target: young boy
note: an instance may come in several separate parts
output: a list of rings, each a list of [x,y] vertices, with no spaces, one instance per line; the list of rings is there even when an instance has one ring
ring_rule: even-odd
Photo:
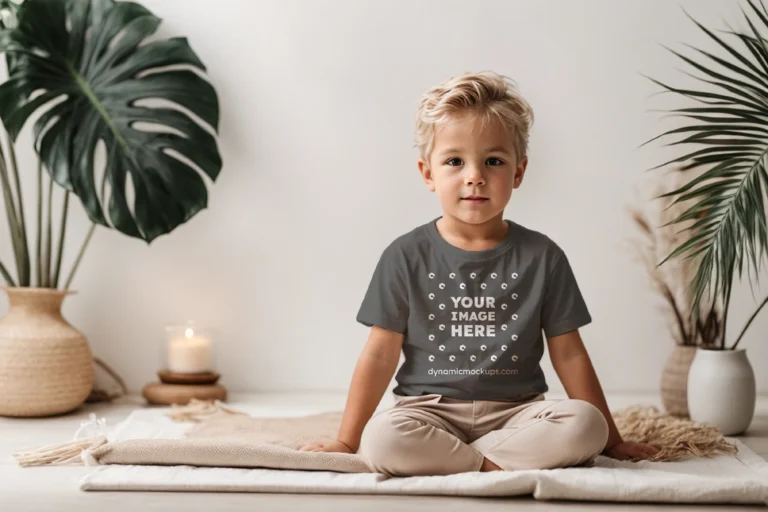
[[[578,329],[592,321],[564,251],[547,236],[502,217],[513,190],[521,185],[527,164],[527,143],[534,112],[508,78],[489,71],[452,78],[428,91],[419,103],[416,136],[420,154],[418,168],[427,187],[438,195],[443,215],[397,238],[383,251],[356,319],[372,329],[354,372],[337,441],[303,445],[302,451],[360,452],[374,471],[396,476],[452,474],[457,472],[552,468],[589,464],[600,453],[619,459],[645,459],[659,451],[655,445],[621,441]],[[547,384],[539,363],[543,353],[542,330],[555,371],[570,398],[563,400],[545,400]],[[374,412],[397,367],[401,349],[406,357],[396,377],[395,406]]]

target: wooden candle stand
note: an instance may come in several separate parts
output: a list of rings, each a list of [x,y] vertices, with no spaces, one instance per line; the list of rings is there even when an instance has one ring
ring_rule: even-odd
[[[216,384],[221,375],[214,372],[190,373],[177,373],[166,370],[162,370],[157,373],[160,381],[147,384],[142,391],[142,395],[150,404],[161,405],[170,405],[174,404],[185,405],[193,398],[204,400],[217,400],[226,401],[227,395],[226,387]]]

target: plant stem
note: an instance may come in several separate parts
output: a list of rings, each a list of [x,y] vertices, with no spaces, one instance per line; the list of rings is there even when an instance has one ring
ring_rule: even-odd
[[[681,315],[674,296],[671,292],[668,285],[665,283],[662,290],[663,295],[665,296],[671,307],[674,313],[681,333],[682,343],[684,345],[686,345],[689,334]]]
[[[69,289],[70,284],[73,278],[83,256],[85,249],[89,242],[93,234],[97,224],[93,223],[82,245],[81,246],[74,264],[69,276],[64,287],[65,291]]]
[[[70,194],[66,189],[63,204],[63,209],[60,222],[59,241],[57,255],[57,261],[52,281],[52,285],[54,288],[58,288],[58,283],[62,260],[66,227],[66,223],[68,211],[68,206]]]
[[[18,169],[18,165],[13,142],[9,134],[6,130],[6,139],[8,146],[8,151],[10,158],[10,166],[14,178],[16,190],[16,197],[17,201],[20,236],[24,257],[22,262],[24,278],[23,281],[20,277],[20,285],[25,286],[29,286],[31,278],[30,269],[29,248],[28,244],[22,192]]]
[[[43,165],[42,160],[38,160],[38,184],[37,207],[37,229],[36,252],[36,286],[41,287],[43,286],[42,279],[42,226],[43,204]]]
[[[53,179],[51,178],[49,182],[47,208],[47,218],[46,233],[44,249],[44,266],[43,271],[44,287],[51,287],[51,256],[52,234],[52,208],[53,186]]]
[[[4,265],[0,261],[0,274],[2,274],[7,284],[12,287],[15,287],[16,285],[12,277],[9,273]]]
[[[728,313],[730,303],[730,299],[732,287],[732,282],[728,286],[727,294],[725,300],[723,320],[722,327],[721,348],[725,349],[726,330]]]
[[[754,319],[762,308],[768,303],[768,297],[766,297],[760,305],[752,315],[742,330],[733,346],[732,345],[731,350],[735,349],[741,339]]]
[[[9,231],[12,239],[18,279],[21,284],[24,280],[23,271],[24,266],[23,263],[24,259],[23,250],[19,234],[19,222],[17,216],[15,202],[12,191],[10,182],[5,164],[4,155],[0,146],[0,187],[2,187],[3,195],[9,227]]]

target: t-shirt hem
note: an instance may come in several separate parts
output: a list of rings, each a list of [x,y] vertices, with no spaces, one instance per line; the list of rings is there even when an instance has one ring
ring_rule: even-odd
[[[390,392],[394,398],[422,396],[430,394],[437,394],[446,398],[470,401],[523,401],[538,397],[540,395],[544,395],[550,390],[546,384],[538,388],[534,387],[517,393],[484,393],[480,392],[474,393],[457,393],[453,390],[441,391],[427,387],[417,388],[412,393],[401,394],[393,390]]]
[[[560,322],[548,328],[543,329],[547,338],[558,336],[582,327],[592,322],[591,316],[587,314],[587,315],[576,316]]]
[[[374,325],[385,329],[403,334],[405,334],[407,326],[403,326],[401,322],[385,317],[379,317],[375,318],[358,316],[356,320],[363,325],[370,327]]]

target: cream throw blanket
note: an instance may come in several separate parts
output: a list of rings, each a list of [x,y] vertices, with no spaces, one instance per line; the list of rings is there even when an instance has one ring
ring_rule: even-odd
[[[342,419],[342,411],[335,411],[299,417],[279,418],[252,417],[229,408],[220,402],[195,401],[184,407],[175,407],[169,415],[179,421],[195,421],[199,423],[187,431],[185,440],[133,440],[106,444],[89,451],[90,463],[111,464],[182,464],[198,466],[259,467],[283,469],[324,470],[343,472],[372,472],[363,457],[355,454],[298,451],[299,447],[311,441],[330,441],[335,439]],[[612,414],[623,439],[654,443],[663,447],[652,461],[676,461],[692,456],[712,456],[718,453],[737,453],[736,446],[726,441],[717,428],[697,424],[685,419],[661,414],[654,406],[634,406]]]
[[[22,466],[76,461],[100,467],[81,481],[82,490],[139,490],[402,494],[437,494],[475,496],[507,496],[531,494],[538,499],[563,499],[650,502],[741,503],[764,503],[768,496],[768,464],[736,439],[731,443],[713,428],[660,414],[654,406],[635,406],[612,414],[624,439],[658,443],[664,447],[655,459],[672,463],[617,461],[600,455],[594,467],[483,473],[474,472],[443,476],[389,478],[371,471],[362,456],[355,454],[298,451],[298,447],[309,441],[333,440],[343,417],[340,411],[293,417],[254,417],[234,411],[219,403],[195,403],[187,407],[173,409],[169,416],[180,421],[197,421],[188,429],[179,429],[179,438],[159,438],[128,420],[118,440],[94,439],[15,454]],[[161,419],[162,411],[142,411],[145,418]]]
[[[296,417],[271,418],[267,417],[253,417],[228,407],[221,402],[193,400],[188,406],[174,406],[168,416],[177,421],[191,421],[199,423],[186,431],[184,439],[133,439],[108,443],[106,437],[67,443],[14,454],[21,466],[76,462],[80,459],[87,464],[189,465],[203,467],[230,467],[321,470],[343,472],[372,472],[363,457],[357,454],[299,451],[299,447],[310,441],[332,441],[340,428],[343,411],[334,411]],[[737,453],[737,445],[728,442],[716,428],[660,413],[656,407],[637,405],[612,414],[623,439],[657,444],[663,448],[650,461],[678,461],[692,456],[710,457],[720,453]]]

